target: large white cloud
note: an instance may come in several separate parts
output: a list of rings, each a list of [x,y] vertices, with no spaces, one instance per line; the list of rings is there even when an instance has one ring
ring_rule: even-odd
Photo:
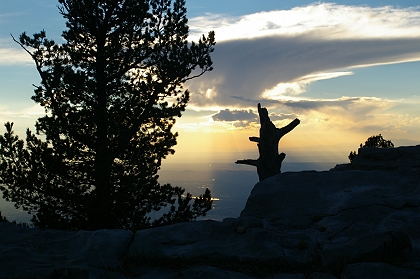
[[[330,3],[316,3],[311,5],[294,8],[290,10],[281,10],[264,12],[236,17],[211,14],[190,19],[189,24],[191,28],[191,38],[198,39],[202,34],[215,29],[219,42],[228,40],[241,39],[246,39],[276,35],[296,35],[314,31],[326,35],[330,38],[385,38],[418,37],[420,29],[419,22],[419,8],[398,8],[387,6],[374,8],[366,6],[349,6]]]
[[[237,17],[226,17],[219,15],[209,15],[190,20],[192,31],[192,37],[215,29],[217,43],[213,57],[215,70],[199,78],[188,82],[187,86],[192,93],[190,104],[196,108],[212,107],[244,109],[250,108],[250,104],[243,100],[264,101],[268,103],[279,100],[300,101],[299,95],[305,92],[308,85],[319,80],[338,77],[352,74],[351,68],[420,60],[420,10],[415,8],[403,9],[389,7],[375,8],[338,5],[337,4],[315,4],[283,11],[273,11]]]

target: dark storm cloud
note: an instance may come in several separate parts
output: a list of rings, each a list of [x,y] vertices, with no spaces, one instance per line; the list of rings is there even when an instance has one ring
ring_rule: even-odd
[[[360,66],[411,60],[420,58],[420,39],[416,38],[399,39],[395,38],[387,39],[325,39],[325,34],[317,34],[313,32],[305,35],[293,36],[277,36],[225,41],[217,44],[213,57],[214,65],[214,71],[207,74],[200,78],[188,82],[187,86],[192,93],[190,104],[199,107],[213,106],[230,107],[250,107],[243,101],[256,100],[264,100],[262,93],[266,90],[273,88],[279,83],[297,81],[301,78],[312,74],[329,72],[340,69]],[[211,98],[206,97],[205,93],[210,87],[214,93]],[[300,103],[300,107],[316,105],[314,103]],[[274,101],[266,99],[265,101]]]
[[[255,121],[258,119],[258,115],[253,112],[251,111],[253,110],[232,110],[226,109],[220,111],[212,116],[213,120],[216,121]]]

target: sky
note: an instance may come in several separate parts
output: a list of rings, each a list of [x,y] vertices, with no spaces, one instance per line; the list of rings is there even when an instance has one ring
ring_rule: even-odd
[[[217,43],[213,54],[214,70],[184,84],[192,94],[187,110],[174,127],[179,134],[175,155],[169,157],[166,163],[224,163],[258,156],[257,146],[247,138],[259,135],[258,103],[267,108],[271,119],[279,127],[285,126],[297,117],[302,123],[280,141],[280,151],[287,153],[286,162],[326,162],[341,163],[348,162],[347,155],[370,136],[380,134],[393,141],[396,146],[420,144],[420,25],[420,4],[416,1],[350,1],[328,2],[261,0],[187,0],[187,5],[191,40],[197,41],[200,36],[214,30]],[[65,21],[58,12],[56,0],[0,0],[0,123],[13,120],[17,134],[22,135],[27,127],[32,129],[36,119],[44,114],[43,109],[30,99],[33,94],[33,84],[38,84],[40,79],[30,58],[12,39],[10,34],[17,37],[24,31],[31,34],[44,29],[48,37],[59,42],[61,33],[65,28]]]

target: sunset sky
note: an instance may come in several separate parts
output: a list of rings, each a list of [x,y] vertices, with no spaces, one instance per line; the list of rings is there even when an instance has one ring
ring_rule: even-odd
[[[258,136],[258,124],[257,103],[268,108],[272,120],[280,128],[298,117],[302,123],[280,141],[280,150],[287,154],[286,161],[324,161],[340,163],[347,162],[347,155],[369,137],[380,133],[396,145],[420,145],[420,7],[417,1],[353,1],[327,2],[260,0],[188,0],[187,4],[191,39],[196,41],[201,34],[215,30],[217,43],[213,56],[214,70],[197,79],[188,82],[185,87],[191,92],[191,100],[187,109],[174,128],[180,134],[175,154],[167,162],[233,162],[237,159],[258,158],[256,145],[248,140],[248,136]],[[45,29],[48,37],[59,42],[61,33],[65,28],[65,21],[58,12],[56,0],[22,0],[6,1],[0,2],[0,123],[14,121],[17,133],[22,135],[26,127],[33,127],[35,120],[43,114],[43,110],[29,98],[33,95],[33,84],[39,84],[39,77],[29,56],[12,41],[10,33],[17,37],[25,30],[30,34]]]

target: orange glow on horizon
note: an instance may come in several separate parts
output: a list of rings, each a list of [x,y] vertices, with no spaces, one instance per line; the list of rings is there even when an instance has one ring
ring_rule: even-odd
[[[229,130],[225,132],[219,132],[185,131],[179,130],[178,144],[174,148],[176,152],[174,156],[169,156],[164,162],[164,164],[173,163],[233,163],[239,159],[256,159],[259,157],[257,143],[248,141],[250,136],[259,136],[259,131],[247,129],[239,130]],[[320,131],[308,130],[298,127],[286,135],[280,140],[279,151],[287,154],[286,160],[291,161],[303,161],[332,162],[343,163],[347,161],[347,157],[349,152],[356,149],[360,143],[360,139],[368,136],[362,136],[358,134],[347,131],[342,131],[338,133],[335,131]]]

